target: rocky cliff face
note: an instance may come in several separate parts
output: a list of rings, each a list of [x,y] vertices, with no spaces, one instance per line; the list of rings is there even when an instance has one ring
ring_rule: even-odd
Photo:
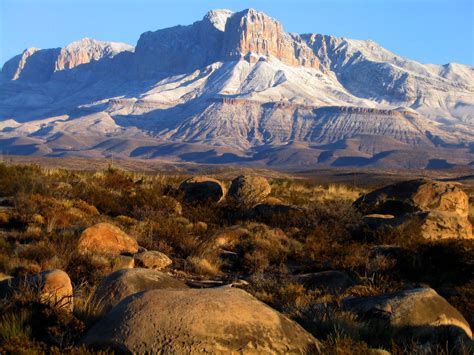
[[[279,22],[263,13],[257,11],[253,9],[249,9],[230,16],[226,24],[224,43],[224,56],[232,60],[238,60],[243,57],[257,60],[259,56],[271,56],[275,57],[284,63],[294,66],[302,66],[319,68],[319,61],[312,50],[298,37],[287,34]]]
[[[97,61],[103,58],[111,58],[120,53],[126,51],[130,52],[134,50],[133,46],[122,43],[112,42],[103,42],[88,38],[83,39],[72,43],[61,49],[59,54],[55,62],[55,71],[58,71],[66,69],[71,69],[79,65],[89,63],[92,61]]]
[[[25,50],[22,54],[13,58],[3,66],[1,73],[4,80],[17,80],[31,82],[44,82],[50,80],[52,75],[56,72],[77,67],[82,64],[87,64],[93,61],[97,61],[103,58],[112,58],[118,54],[125,51],[133,51],[133,47],[124,43],[99,41],[87,38],[72,43],[63,48],[45,49],[30,48]]]
[[[292,36],[284,32],[282,25],[273,18],[249,8],[243,12],[233,13],[227,10],[219,10],[211,11],[200,21],[188,26],[178,26],[167,29],[142,34],[137,44],[135,62],[135,71],[138,77],[160,76],[166,73],[181,73],[195,70],[219,61],[237,61],[242,59],[252,62],[256,62],[262,57],[274,57],[289,65],[316,68],[320,68],[319,60],[309,46],[298,36]]]

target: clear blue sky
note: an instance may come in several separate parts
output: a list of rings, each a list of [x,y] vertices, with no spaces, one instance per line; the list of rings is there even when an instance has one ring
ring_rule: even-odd
[[[0,0],[0,64],[29,47],[49,48],[63,46],[68,43],[84,37],[125,42],[135,45],[141,33],[180,24],[189,24],[201,18],[209,9],[224,8],[239,10],[251,7],[263,11],[279,20],[287,31],[301,33],[321,33],[358,39],[371,39],[400,55],[426,63],[444,64],[448,62],[455,62],[474,65],[474,0],[289,0],[285,1],[275,0],[244,1],[233,0],[215,1],[207,0],[60,0]]]

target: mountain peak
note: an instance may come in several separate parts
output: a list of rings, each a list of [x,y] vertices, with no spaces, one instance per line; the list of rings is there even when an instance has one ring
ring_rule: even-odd
[[[320,63],[312,50],[302,41],[297,37],[292,37],[284,31],[281,23],[262,12],[251,8],[240,12],[236,13],[228,19],[226,26],[225,50],[226,54],[229,58],[258,58],[262,56],[267,57],[274,57],[287,64],[294,66],[300,66],[320,68]]]
[[[71,69],[79,65],[99,60],[105,57],[111,58],[120,53],[126,51],[133,51],[133,46],[124,43],[101,41],[89,38],[86,37],[77,41],[73,42],[62,48],[55,64],[55,71],[66,69]]]
[[[203,20],[207,20],[208,21],[217,29],[222,32],[226,31],[225,30],[226,23],[229,17],[233,15],[234,13],[233,11],[226,9],[218,9],[214,10],[210,10],[204,17]]]

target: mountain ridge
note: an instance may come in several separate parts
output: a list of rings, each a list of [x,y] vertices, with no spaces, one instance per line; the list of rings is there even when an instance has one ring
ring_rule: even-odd
[[[473,161],[474,127],[474,68],[460,64],[426,65],[398,56],[372,41],[353,40],[318,34],[288,34],[278,21],[253,9],[233,13],[228,10],[213,10],[192,25],[172,27],[142,34],[135,47],[85,39],[62,49],[46,50],[29,70],[28,63],[38,50],[7,62],[2,69],[0,101],[0,149],[7,152],[24,151],[11,137],[34,137],[36,143],[30,143],[32,154],[55,156],[61,155],[108,156],[107,140],[112,139],[135,142],[113,153],[122,158],[166,157],[172,160],[202,161],[203,151],[207,151],[206,162],[271,165],[271,161],[285,161],[282,166],[302,164],[281,159],[281,155],[300,148],[307,166],[340,164],[341,159],[350,165],[370,164],[374,156],[377,164],[400,167],[429,167],[428,157],[449,161],[449,165],[467,165]],[[70,146],[54,143],[59,134],[71,135]],[[91,143],[85,145],[73,143],[82,140]],[[410,159],[398,157],[410,154]]]

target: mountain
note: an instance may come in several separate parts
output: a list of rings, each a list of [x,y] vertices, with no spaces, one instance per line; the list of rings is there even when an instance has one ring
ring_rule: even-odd
[[[318,34],[294,34],[285,32],[278,21],[256,10],[250,9],[235,13],[227,10],[212,10],[201,20],[192,24],[143,33],[134,47],[125,44],[84,39],[62,48],[41,50],[30,49],[6,62],[1,71],[0,92],[0,148],[4,153],[55,156],[72,156],[159,159],[215,164],[226,163],[298,168],[317,166],[364,166],[402,168],[426,168],[467,166],[474,161],[474,69],[468,65],[454,64],[440,65],[422,64],[396,55],[372,41],[353,40]]]

